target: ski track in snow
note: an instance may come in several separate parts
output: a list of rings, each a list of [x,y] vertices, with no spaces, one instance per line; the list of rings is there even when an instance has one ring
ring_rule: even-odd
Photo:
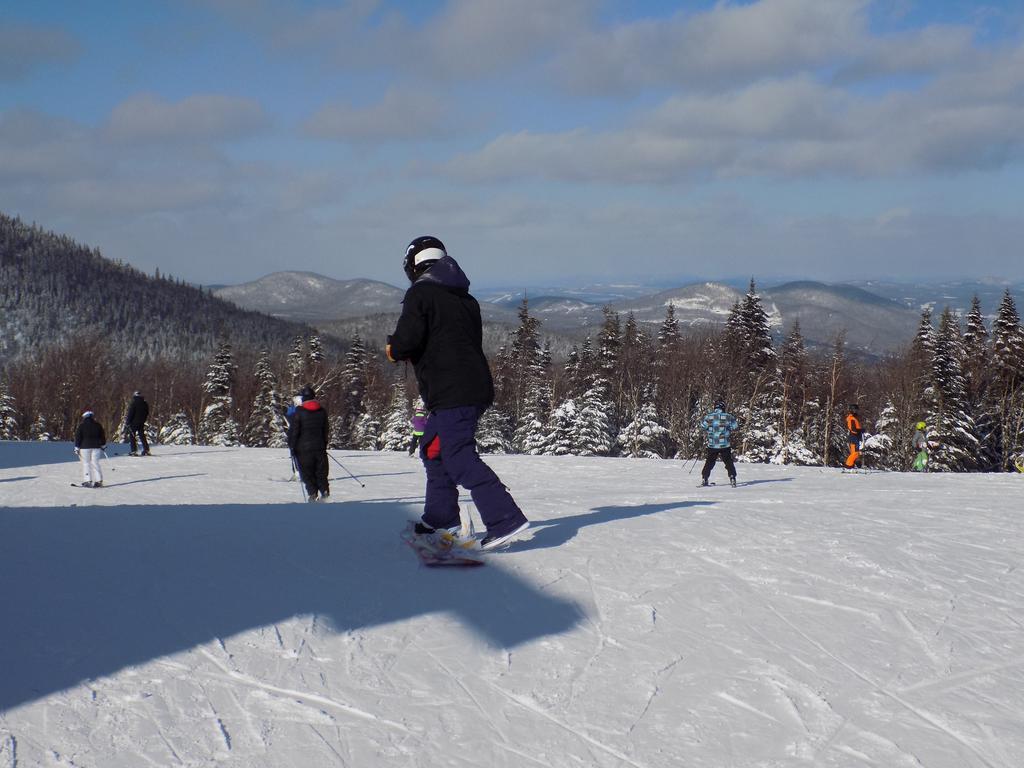
[[[442,573],[420,568],[398,534],[422,502],[422,468],[403,453],[337,453],[367,485],[332,477],[332,503],[305,506],[295,483],[267,482],[288,470],[285,451],[156,446],[153,459],[115,458],[103,464],[110,487],[94,491],[68,486],[80,479],[67,444],[0,444],[0,583],[12,585],[0,649],[0,767],[257,766],[320,768],[325,766],[623,768],[818,768],[1018,768],[1024,748],[1024,613],[1022,477],[856,474],[821,469],[740,465],[740,487],[693,488],[683,462],[565,457],[487,457],[534,523],[525,539],[489,556],[480,572]]]

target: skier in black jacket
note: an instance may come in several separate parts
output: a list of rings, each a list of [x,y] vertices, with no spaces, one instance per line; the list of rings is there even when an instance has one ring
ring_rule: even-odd
[[[83,474],[83,487],[101,487],[103,480],[99,460],[106,446],[106,436],[103,426],[94,419],[94,414],[90,409],[82,413],[82,420],[76,430],[74,443],[76,455],[80,458]]]
[[[480,417],[493,402],[494,390],[490,369],[482,347],[482,323],[478,302],[468,293],[469,280],[438,238],[427,236],[414,239],[407,248],[403,268],[411,284],[403,300],[403,308],[394,333],[387,338],[386,353],[391,361],[407,360],[413,363],[422,399],[429,413],[419,447],[428,478],[422,523],[417,524],[417,533],[430,533],[434,529],[460,526],[458,485],[468,488],[488,533],[480,544],[484,550],[501,545],[529,526],[526,518],[496,474],[481,459],[476,451],[475,432]]]
[[[150,452],[145,430],[146,423],[149,413],[149,407],[140,391],[135,391],[127,413],[125,424],[125,430],[128,434],[130,441],[130,455],[134,456],[138,455],[136,437],[137,435],[142,448],[141,456],[149,456]]]
[[[288,444],[290,451],[298,463],[300,477],[305,486],[308,496],[308,501],[326,500],[330,495],[328,479],[328,462],[327,449],[329,437],[329,423],[326,411],[316,399],[316,393],[310,385],[306,385],[300,392],[302,403],[292,416],[288,432]]]

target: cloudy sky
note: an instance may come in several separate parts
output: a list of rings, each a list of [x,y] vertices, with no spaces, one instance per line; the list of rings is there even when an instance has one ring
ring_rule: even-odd
[[[241,282],[281,269],[306,269],[339,278],[368,277],[400,284],[403,247],[414,235],[436,233],[477,283],[519,285],[590,280],[645,281],[746,276],[824,279],[966,277],[1024,279],[1024,0],[415,0],[156,0],[74,3],[63,0],[10,0],[0,4],[0,209],[100,248],[106,256],[204,283]]]

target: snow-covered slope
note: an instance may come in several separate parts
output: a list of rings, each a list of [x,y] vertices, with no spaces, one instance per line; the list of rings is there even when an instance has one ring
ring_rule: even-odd
[[[0,766],[399,766],[700,767],[877,766],[881,768],[1016,768],[1024,751],[1024,610],[1022,476],[845,474],[830,470],[740,465],[741,486],[699,489],[684,462],[564,457],[489,457],[534,523],[531,534],[478,569],[457,572],[422,569],[396,533],[422,504],[422,468],[403,454],[339,452],[335,455],[366,484],[363,489],[333,463],[333,503],[303,506],[284,451],[156,446],[153,459],[115,458],[105,464],[108,487],[95,491],[69,487],[79,472],[67,445],[0,444],[0,583],[3,587],[0,645]]]
[[[364,279],[337,280],[310,272],[286,272],[273,273],[250,283],[217,288],[215,295],[244,308],[286,318],[306,321],[338,318],[399,311],[403,291],[386,283]]]

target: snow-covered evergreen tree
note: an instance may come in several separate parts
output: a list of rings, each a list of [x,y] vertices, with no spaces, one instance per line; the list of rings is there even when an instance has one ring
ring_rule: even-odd
[[[310,367],[314,369],[323,362],[325,358],[323,349],[323,345],[320,335],[314,334],[309,337],[308,344],[308,359]]]
[[[404,382],[399,379],[392,384],[390,402],[385,416],[379,443],[381,450],[392,451],[407,450],[410,441],[411,431],[410,419],[411,417],[409,400]]]
[[[476,436],[478,451],[485,454],[505,454],[511,450],[511,443],[509,437],[510,428],[509,419],[498,407],[492,406],[483,415],[479,421]]]
[[[209,445],[232,446],[239,444],[239,427],[233,416],[233,403],[232,390],[234,382],[235,370],[230,343],[222,342],[209,369],[203,387],[204,391],[210,399],[204,410],[199,422],[198,439],[200,444]]]
[[[1024,452],[1024,329],[1020,324],[1020,317],[1011,294],[1007,288],[992,326],[992,348],[993,374],[991,398],[991,410],[993,418],[994,443],[998,445],[999,467],[1005,470],[1012,470],[1014,460]]]
[[[162,426],[158,432],[157,443],[165,445],[190,445],[195,443],[195,436],[190,419],[186,413],[178,412],[170,418],[166,424]]]
[[[796,319],[779,351],[779,369],[781,377],[780,416],[779,432],[782,438],[781,454],[779,458],[781,463],[806,465],[817,463],[814,452],[808,443],[805,425],[808,377],[809,373],[808,355],[798,319]]]
[[[895,405],[891,400],[887,400],[874,424],[874,432],[863,441],[861,451],[865,466],[894,471],[903,470],[907,459],[896,450],[897,442],[896,438],[900,429],[900,422]]]
[[[357,333],[353,338],[343,366],[340,378],[341,400],[339,413],[332,420],[332,441],[339,447],[356,446],[359,442],[355,436],[356,424],[365,412],[364,400],[369,380],[369,355],[359,335]]]
[[[54,438],[44,415],[40,413],[37,417],[30,429],[29,435],[31,440],[38,441],[52,441]]]
[[[14,440],[18,439],[18,425],[17,412],[14,399],[10,392],[7,383],[4,379],[0,378],[0,440]]]
[[[609,386],[603,378],[598,376],[577,403],[574,441],[575,447],[574,454],[583,456],[596,455],[601,456],[610,454],[615,446],[615,434],[610,416],[612,405],[608,396]]]
[[[930,471],[971,471],[977,467],[978,441],[974,420],[971,414],[967,398],[967,385],[964,370],[965,352],[957,318],[948,307],[942,315],[933,353],[933,377],[936,406],[929,435],[930,452],[929,467]]]
[[[546,451],[550,455],[568,455],[578,453],[578,426],[579,418],[577,406],[577,401],[573,398],[567,398],[560,403],[551,414],[550,423],[550,434]]]
[[[631,422],[620,431],[618,437],[619,454],[626,456],[640,458],[661,458],[665,456],[667,441],[669,430],[660,423],[654,403],[652,390],[649,386],[644,392],[639,405]]]
[[[296,336],[293,341],[292,349],[287,358],[287,369],[290,390],[294,392],[301,386],[301,382],[305,381],[306,375],[305,376],[307,358],[305,340],[300,336]]]
[[[519,325],[512,334],[508,348],[502,357],[502,368],[503,379],[499,384],[502,395],[499,399],[511,412],[514,428],[513,446],[521,453],[536,453],[542,451],[546,435],[545,428],[551,401],[550,360],[545,358],[539,335],[540,321],[528,313],[528,301],[524,299],[519,309]]]
[[[277,379],[271,367],[268,350],[264,349],[259,356],[254,371],[254,376],[259,386],[244,433],[244,441],[246,445],[258,447],[283,447],[286,443],[287,425],[284,418],[282,398],[277,388]]]
[[[380,437],[382,429],[381,418],[374,407],[359,415],[352,430],[351,445],[361,450],[381,450]]]

